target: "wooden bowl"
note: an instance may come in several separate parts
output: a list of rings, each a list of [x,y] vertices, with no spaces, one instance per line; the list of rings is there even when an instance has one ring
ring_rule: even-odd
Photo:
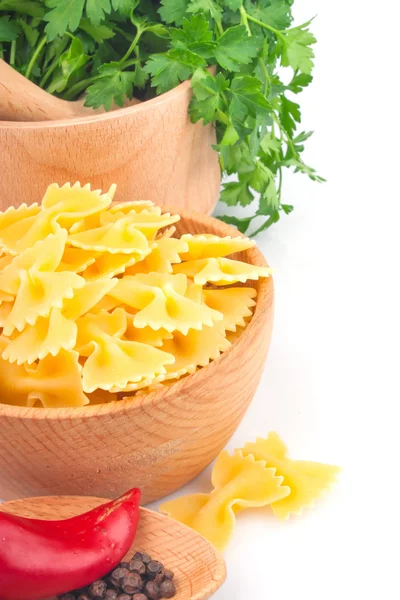
[[[226,444],[240,423],[254,395],[260,379],[270,342],[273,318],[273,278],[265,278],[254,284],[258,291],[254,316],[243,333],[224,354],[204,368],[166,388],[144,395],[117,402],[78,408],[24,408],[0,404],[0,497],[6,500],[28,496],[55,494],[88,495],[114,497],[135,486],[141,488],[144,503],[163,497],[190,481],[213,460]],[[181,211],[182,220],[177,224],[178,233],[210,233],[235,236],[240,235],[235,229],[213,218]],[[256,247],[235,257],[256,265],[265,265],[265,259]]]
[[[214,547],[197,533],[183,525],[156,512],[141,508],[138,528],[134,543],[126,558],[131,557],[134,551],[142,550],[161,562],[168,568],[174,571],[177,590],[174,600],[205,600],[211,597],[224,582],[226,575],[225,562]],[[49,519],[57,519],[69,518],[85,512],[105,502],[105,499],[89,497],[67,497],[43,497],[20,500],[0,505],[0,511],[6,512],[30,518]]]
[[[8,206],[34,202],[41,198],[49,184],[79,181],[85,183],[89,181],[97,188],[105,190],[113,183],[118,183],[118,200],[147,199],[161,205],[174,206],[180,209],[191,209],[209,215],[219,198],[220,178],[218,155],[211,146],[215,141],[215,131],[212,125],[192,124],[187,113],[191,95],[190,80],[165,94],[137,105],[98,115],[44,122],[20,122],[0,121],[0,210],[5,210]]]

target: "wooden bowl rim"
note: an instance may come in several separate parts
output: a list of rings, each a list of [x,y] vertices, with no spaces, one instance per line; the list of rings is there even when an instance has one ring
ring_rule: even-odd
[[[180,97],[186,94],[191,86],[191,79],[183,82],[171,90],[153,98],[144,101],[137,104],[91,116],[73,117],[66,119],[58,119],[50,121],[6,121],[0,120],[0,130],[26,130],[49,129],[87,124],[120,119],[145,111],[151,110]]]
[[[94,417],[111,413],[115,414],[129,410],[144,407],[161,398],[167,398],[172,394],[179,393],[194,382],[200,383],[203,378],[207,377],[215,364],[222,360],[229,360],[232,353],[240,345],[246,348],[253,331],[259,329],[263,330],[263,315],[268,305],[268,287],[273,284],[273,278],[270,276],[260,280],[253,317],[238,339],[234,341],[229,349],[222,353],[219,357],[189,376],[181,378],[171,385],[138,397],[129,398],[108,403],[77,407],[47,408],[24,407],[4,404],[0,403],[0,417],[4,416],[9,418],[28,419],[32,418],[48,420],[64,418],[68,419],[77,418],[77,419]],[[214,227],[221,236],[244,237],[237,229],[213,217],[192,211],[184,210],[179,211],[169,207],[168,212],[179,214],[183,220],[192,220],[202,224],[207,229]],[[255,246],[248,250],[251,263],[260,266],[269,266],[260,250]]]
[[[202,588],[196,595],[191,597],[191,600],[202,600],[211,596],[222,586],[226,579],[227,572],[226,563],[221,553],[204,536],[182,523],[171,518],[163,513],[140,506],[140,512],[154,516],[163,520],[167,520],[172,523],[177,527],[187,531],[193,537],[198,537],[205,541],[212,551],[215,558],[215,570],[207,587]],[[48,495],[44,496],[36,496],[19,499],[11,500],[0,504],[0,512],[9,512],[3,508],[17,508],[17,512],[11,511],[11,514],[18,514],[18,504],[23,505],[26,501],[38,504],[56,500],[61,502],[69,500],[73,503],[77,499],[83,498],[91,502],[98,502],[102,504],[110,501],[110,498],[104,498],[96,496],[58,495]]]

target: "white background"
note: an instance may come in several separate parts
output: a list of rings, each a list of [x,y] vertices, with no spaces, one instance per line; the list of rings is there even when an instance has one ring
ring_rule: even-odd
[[[399,566],[400,457],[398,408],[400,403],[399,309],[400,245],[399,165],[400,145],[400,99],[394,95],[400,60],[395,2],[358,0],[294,0],[297,25],[317,13],[312,29],[318,40],[314,83],[299,97],[303,112],[303,128],[316,130],[307,147],[305,159],[329,180],[327,184],[314,184],[300,174],[285,178],[284,202],[295,205],[295,211],[257,239],[260,247],[276,273],[276,319],[271,349],[260,388],[245,419],[229,445],[230,450],[274,429],[283,437],[293,458],[314,460],[341,465],[344,470],[335,488],[313,509],[282,524],[264,509],[239,515],[236,532],[225,554],[229,579],[215,596],[216,600],[257,600],[305,598],[312,600],[400,599]],[[178,493],[209,491],[209,470]]]

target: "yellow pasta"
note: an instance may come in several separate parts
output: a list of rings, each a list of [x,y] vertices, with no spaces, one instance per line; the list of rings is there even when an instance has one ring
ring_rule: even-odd
[[[74,322],[64,317],[59,308],[52,308],[48,317],[39,317],[34,325],[29,325],[20,333],[13,338],[3,352],[2,358],[12,363],[16,362],[20,364],[24,363],[31,364],[37,360],[41,360],[49,354],[55,356],[59,353],[61,349],[70,350],[74,348],[77,337],[77,327]]]
[[[149,247],[147,239],[143,233],[133,225],[132,220],[129,216],[101,227],[76,233],[68,236],[68,244],[78,248],[85,250],[100,252],[109,252],[115,254],[136,254],[143,257],[147,252]]]
[[[72,406],[83,406],[88,404],[88,399],[82,389],[81,368],[78,362],[78,353],[62,350],[54,357],[49,355],[36,365],[19,365],[0,358],[0,392],[1,402],[6,404],[26,406],[35,406],[37,402],[46,408]],[[0,337],[0,352],[2,353],[7,345],[7,341]]]
[[[219,456],[213,470],[213,480],[214,490],[208,494],[194,494],[181,497],[161,505],[160,511],[181,522],[198,532],[210,541],[220,550],[224,549],[233,533],[236,519],[235,514],[239,508],[261,507],[284,498],[290,493],[290,489],[282,484],[282,477],[275,475],[275,470],[267,467],[265,461],[257,461],[251,456],[244,457],[238,450],[232,457],[226,452],[222,452]]]
[[[204,367],[209,364],[211,360],[218,358],[220,354],[228,349],[232,345],[225,336],[220,333],[216,327],[203,327],[200,331],[192,329],[185,335],[179,332],[174,333],[173,339],[165,340],[161,348],[175,357],[175,362],[167,367],[167,378],[178,378],[187,373],[191,374],[195,372],[197,367]]]
[[[236,331],[237,326],[245,327],[246,323],[245,319],[252,316],[252,309],[256,304],[254,299],[256,296],[256,290],[252,288],[241,287],[241,288],[232,287],[230,288],[213,290],[211,289],[205,289],[203,292],[203,299],[207,306],[222,313],[223,317],[222,321],[218,324],[218,329],[226,331]]]
[[[181,259],[185,261],[211,258],[224,257],[234,253],[243,251],[255,246],[255,241],[242,237],[237,237],[233,238],[228,236],[223,238],[210,234],[198,234],[198,235],[184,234],[181,239],[188,243],[188,250],[184,252],[180,252]]]
[[[123,309],[118,308],[111,314],[102,312],[97,315],[88,314],[78,321],[78,340],[77,345],[81,354],[88,356],[83,368],[83,389],[87,392],[92,392],[97,388],[108,390],[116,387],[123,389],[130,383],[136,383],[142,380],[152,378],[166,372],[165,365],[175,362],[173,356],[149,345],[133,341],[122,340],[121,336],[125,333],[127,325],[126,316]]]
[[[183,273],[192,278],[196,284],[201,285],[208,283],[212,283],[216,285],[227,285],[239,282],[244,283],[248,280],[257,280],[261,277],[268,277],[271,270],[265,267],[260,267],[242,262],[224,258],[209,258],[207,259],[192,260],[173,266],[173,273]]]
[[[212,471],[211,479],[213,490],[210,494],[193,494],[177,498],[162,505],[160,511],[196,530],[209,540],[219,549],[224,549],[233,532],[236,516],[246,508],[270,505],[275,515],[282,520],[286,519],[292,514],[300,514],[305,506],[311,506],[317,497],[333,483],[340,470],[338,467],[305,461],[295,461],[287,458],[287,449],[277,434],[273,431],[266,439],[258,438],[255,443],[248,443],[241,449],[235,451],[233,456],[224,450],[219,456]]]
[[[317,498],[331,486],[340,471],[340,467],[313,462],[287,459],[287,449],[285,445],[276,433],[272,431],[266,439],[260,438],[254,443],[247,443],[242,450],[245,456],[253,455],[256,460],[264,460],[268,465],[276,470],[276,474],[283,477],[285,485],[290,487],[291,492],[288,497],[272,503],[271,507],[274,513],[279,519],[286,520],[292,514],[301,514],[304,508],[312,506]]]
[[[186,251],[188,247],[187,243],[181,239],[177,239],[170,237],[164,237],[155,241],[151,253],[143,260],[132,266],[128,266],[125,271],[125,275],[134,275],[140,273],[172,273],[173,269],[171,264],[179,263],[181,262],[180,253],[182,251]]]
[[[251,288],[212,289],[209,283],[220,286],[268,275],[270,270],[223,257],[250,249],[255,243],[243,237],[232,238],[206,234],[176,236],[175,224],[180,216],[166,213],[149,201],[136,201],[113,205],[114,185],[105,193],[77,183],[49,186],[40,204],[24,205],[0,213],[0,377],[19,380],[13,387],[0,381],[0,401],[28,406],[81,406],[117,400],[123,393],[138,394],[165,386],[206,366],[229,348],[251,318],[256,292]],[[62,385],[64,389],[56,390],[55,385]]]

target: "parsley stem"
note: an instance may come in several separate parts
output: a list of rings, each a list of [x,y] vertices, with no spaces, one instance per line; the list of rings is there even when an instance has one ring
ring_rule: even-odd
[[[127,51],[120,61],[119,60],[119,64],[122,66],[124,63],[130,56],[134,50],[138,43],[141,36],[144,31],[145,30],[139,27],[138,26],[137,32],[134,38]]]
[[[57,53],[57,54],[54,58],[51,64],[42,78],[39,84],[40,87],[44,89],[45,86],[54,71],[57,67],[58,66],[60,57],[63,52],[63,49],[62,51]]]
[[[267,96],[268,90],[270,86],[270,79],[267,68],[262,57],[261,57],[259,61],[260,66],[264,76],[265,81],[264,82],[264,95]]]
[[[219,34],[222,36],[224,32],[224,31],[221,24],[218,20],[215,21]]]
[[[70,87],[64,95],[64,99],[68,100],[72,100],[78,95],[86,89],[91,83],[99,78],[99,76],[93,76],[86,79],[80,81]]]
[[[28,80],[35,64],[39,56],[47,41],[47,39],[45,35],[44,35],[40,41],[33,54],[28,64],[27,68],[25,72],[25,76]]]
[[[246,12],[247,19],[252,22],[270,31],[276,35],[278,37],[283,37],[282,32],[269,25],[265,23],[264,23],[256,18],[251,16],[250,14]]]
[[[16,51],[16,40],[13,40],[11,44],[10,55],[10,64],[12,67],[15,63]]]
[[[240,8],[241,19],[243,24],[246,28],[248,35],[251,36],[252,34],[248,21],[248,16],[246,11],[243,5]]]

